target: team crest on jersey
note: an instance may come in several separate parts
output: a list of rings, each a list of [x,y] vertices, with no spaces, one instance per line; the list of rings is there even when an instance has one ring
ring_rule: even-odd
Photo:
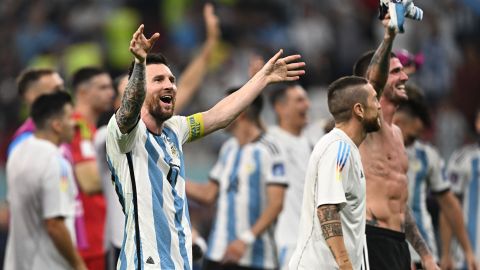
[[[170,141],[170,138],[166,137],[166,141],[168,145],[168,146],[170,149],[171,155],[178,159],[179,157],[179,151],[176,147],[175,144]]]

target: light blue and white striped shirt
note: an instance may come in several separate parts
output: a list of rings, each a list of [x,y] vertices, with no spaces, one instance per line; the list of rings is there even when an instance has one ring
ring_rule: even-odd
[[[417,226],[422,236],[431,250],[434,256],[438,261],[437,246],[435,239],[434,230],[431,217],[427,209],[427,203],[426,203],[428,191],[435,193],[447,192],[450,188],[450,184],[444,172],[444,163],[437,150],[430,145],[417,140],[414,144],[406,148],[409,161],[409,165],[407,174],[408,178],[409,195],[408,202],[413,212]],[[421,261],[420,257],[410,245],[410,252],[412,256],[412,261],[417,262]]]
[[[480,177],[480,144],[475,144],[466,146],[459,150],[453,153],[449,161],[447,169],[447,173],[452,185],[452,189],[455,193],[463,196],[463,212],[469,238],[474,252],[475,258],[480,258]],[[462,250],[457,243],[452,245],[454,252],[455,267],[459,269],[466,269],[464,257]]]
[[[187,141],[194,139],[196,130],[202,124],[196,121],[193,116],[186,117],[174,116],[165,122],[161,134],[157,135],[149,131],[141,119],[133,130],[126,134],[121,134],[114,115],[108,125],[108,133],[106,142],[107,154],[107,160],[114,179],[116,191],[126,215],[124,240],[116,269],[192,269],[192,244],[190,223],[185,188],[185,173],[182,146]]]
[[[279,148],[268,135],[262,135],[259,139],[253,142],[240,146],[234,137],[225,142],[220,151],[219,158],[210,173],[210,179],[217,182],[219,186],[216,217],[209,239],[207,255],[208,259],[217,262],[221,261],[229,243],[238,238],[244,232],[250,229],[256,222],[264,210],[267,204],[266,187],[270,184],[286,185],[284,157]],[[274,226],[272,225],[264,233],[257,237],[254,243],[248,247],[246,252],[239,262],[239,266],[272,269],[278,267],[278,261],[274,239]]]

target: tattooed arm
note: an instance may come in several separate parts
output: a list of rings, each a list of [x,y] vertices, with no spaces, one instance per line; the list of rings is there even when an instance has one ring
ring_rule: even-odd
[[[317,208],[317,215],[319,219],[322,230],[323,235],[337,263],[341,269],[352,269],[352,265],[347,252],[343,239],[343,235],[338,205],[333,205],[322,205]]]
[[[116,120],[120,130],[124,134],[132,130],[136,124],[140,116],[140,110],[145,99],[146,87],[145,75],[146,65],[145,60],[148,53],[160,35],[157,32],[148,39],[143,35],[144,25],[142,24],[133,35],[130,45],[130,52],[135,56],[135,64],[124,93],[120,107],[116,114]]]
[[[388,15],[382,22],[385,28],[385,32],[384,37],[382,42],[375,52],[368,68],[366,76],[369,81],[377,92],[378,99],[380,97],[387,80],[389,73],[389,69],[390,57],[393,43],[395,36],[395,32],[388,27],[389,20],[390,20]]]
[[[404,226],[406,239],[420,256],[422,261],[422,263],[427,270],[434,269],[439,269],[435,262],[432,254],[426,243],[420,233],[416,224],[415,220],[409,207],[407,206],[405,216],[405,222]]]

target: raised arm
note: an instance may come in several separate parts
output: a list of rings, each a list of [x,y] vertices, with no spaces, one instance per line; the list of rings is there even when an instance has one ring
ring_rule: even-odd
[[[220,36],[220,28],[218,19],[214,12],[213,5],[209,3],[205,4],[203,12],[206,28],[207,38],[200,52],[190,63],[180,77],[177,87],[178,91],[177,91],[175,107],[175,113],[180,112],[188,103],[199,88],[199,86],[203,79],[207,71],[207,64],[213,50],[218,43]]]
[[[322,231],[323,236],[327,243],[333,256],[341,270],[346,269],[353,269],[343,238],[343,234],[339,210],[338,205],[333,205],[322,205],[317,208],[317,215],[319,219]]]
[[[160,35],[158,32],[152,35],[150,39],[147,39],[144,34],[144,25],[142,24],[133,35],[129,49],[135,58],[135,64],[124,93],[120,107],[116,113],[116,120],[120,130],[124,134],[132,130],[136,124],[140,116],[140,112],[146,93],[146,73],[145,75],[146,66],[145,62],[147,55]]]
[[[302,56],[298,55],[291,55],[280,59],[283,50],[281,50],[267,62],[260,71],[255,74],[242,88],[221,100],[214,107],[207,111],[202,113],[204,125],[204,133],[205,135],[227,126],[255,99],[268,84],[277,82],[298,80],[300,76],[306,72],[302,69],[298,69],[305,66],[305,62],[296,62]]]
[[[384,37],[382,42],[375,52],[368,68],[367,73],[367,78],[374,88],[376,90],[378,98],[380,98],[387,80],[389,73],[389,69],[390,57],[393,43],[395,36],[395,31],[388,27],[390,19],[388,14],[382,22],[385,28]]]
[[[421,258],[423,266],[427,270],[440,270],[436,264],[433,256],[431,252],[423,238],[420,233],[416,224],[416,222],[409,207],[407,207],[405,215],[405,234],[407,241],[411,244],[414,249],[419,255]]]

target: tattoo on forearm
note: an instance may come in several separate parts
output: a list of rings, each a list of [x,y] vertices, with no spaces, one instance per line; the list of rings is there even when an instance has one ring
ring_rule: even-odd
[[[389,70],[390,56],[393,42],[384,40],[375,52],[373,56],[368,69],[369,71],[368,78],[373,85],[379,97],[381,96],[389,74]]]
[[[340,215],[338,211],[338,207],[335,205],[321,205],[317,210],[317,214],[319,218],[322,230],[323,235],[326,240],[332,237],[339,236],[343,236],[341,224]]]
[[[133,71],[130,77],[127,85],[122,99],[122,103],[119,109],[116,113],[116,117],[117,123],[121,131],[125,133],[131,130],[137,122],[140,115],[140,111],[144,101],[146,93],[145,64],[141,64],[135,63]]]
[[[407,239],[418,254],[422,257],[426,255],[432,254],[425,242],[419,231],[414,218],[413,217],[410,209],[408,207],[405,216],[405,225],[404,223],[405,230],[405,234]]]

